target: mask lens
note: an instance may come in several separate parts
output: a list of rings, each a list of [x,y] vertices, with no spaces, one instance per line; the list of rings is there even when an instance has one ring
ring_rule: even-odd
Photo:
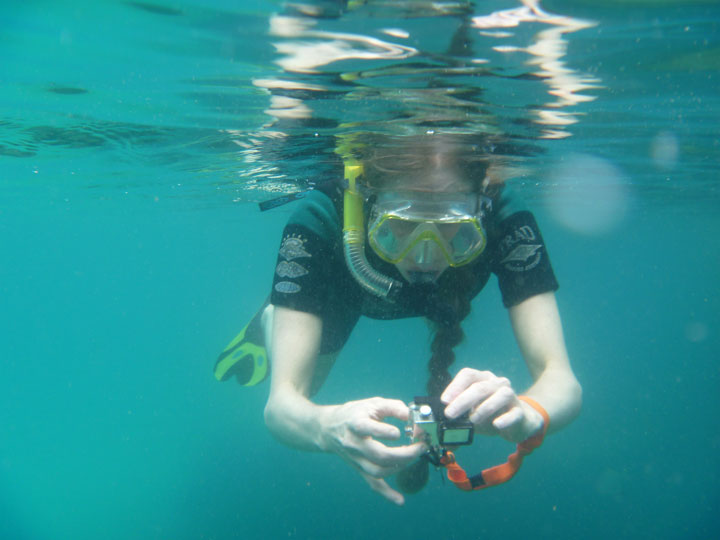
[[[408,237],[416,230],[418,223],[401,219],[390,218],[386,222],[391,233],[399,240],[403,240]]]
[[[398,255],[399,251],[398,235],[394,234],[389,222],[390,220],[385,220],[371,232],[373,244],[377,251],[383,256],[392,259]]]
[[[452,256],[454,264],[460,264],[468,262],[482,251],[485,245],[485,237],[478,225],[472,222],[466,222],[460,224],[455,235],[449,241],[452,248]]]

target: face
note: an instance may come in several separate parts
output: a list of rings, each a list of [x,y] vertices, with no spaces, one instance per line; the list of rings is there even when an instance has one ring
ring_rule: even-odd
[[[454,205],[457,200],[476,191],[476,185],[482,178],[468,178],[468,169],[463,170],[455,156],[455,148],[441,139],[434,139],[406,154],[401,151],[395,152],[391,147],[383,149],[386,153],[370,163],[370,185],[377,190],[378,200],[369,221],[368,235],[370,244],[383,259],[395,265],[406,280],[412,283],[426,283],[435,281],[449,266],[459,266],[458,257],[462,258],[464,249],[484,248],[485,236],[481,223],[473,221],[477,207],[470,209],[464,204]],[[391,196],[390,205],[383,206],[383,193]],[[383,221],[381,215],[391,216]],[[478,175],[475,167],[471,174]],[[464,219],[461,225],[457,220]]]
[[[449,165],[442,168],[434,164],[428,168],[416,169],[400,174],[393,174],[391,178],[387,178],[384,183],[385,189],[389,189],[411,193],[415,192],[420,193],[459,193],[472,191],[472,185],[453,167]]]

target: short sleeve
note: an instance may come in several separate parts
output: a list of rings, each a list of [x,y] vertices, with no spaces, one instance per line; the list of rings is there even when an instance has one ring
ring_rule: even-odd
[[[498,224],[493,240],[494,245],[493,272],[497,275],[504,305],[509,308],[535,295],[557,290],[559,286],[553,271],[547,250],[537,223],[532,213],[526,210],[521,210],[506,217]]]
[[[322,316],[325,307],[328,303],[329,288],[327,285],[337,268],[338,256],[343,256],[340,248],[341,234],[338,215],[332,202],[325,194],[314,192],[301,201],[297,210],[293,213],[284,230],[278,254],[271,294],[272,304]]]

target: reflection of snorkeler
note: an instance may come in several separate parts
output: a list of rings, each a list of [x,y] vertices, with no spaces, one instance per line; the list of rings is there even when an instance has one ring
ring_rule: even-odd
[[[265,411],[266,425],[278,439],[297,448],[338,454],[361,473],[373,489],[399,505],[405,498],[384,480],[428,453],[425,442],[389,447],[379,440],[399,438],[400,430],[382,420],[387,417],[408,421],[408,405],[400,400],[375,397],[333,405],[318,405],[311,400],[361,315],[379,319],[426,317],[435,328],[427,395],[441,399],[444,415],[451,420],[467,414],[476,434],[497,435],[517,444],[520,457],[539,444],[546,432],[561,429],[579,413],[582,392],[570,366],[554,294],[557,284],[540,231],[531,213],[518,207],[501,188],[486,182],[487,163],[477,145],[467,143],[467,136],[432,135],[405,138],[400,146],[378,145],[368,159],[346,162],[346,186],[337,181],[314,191],[299,201],[285,229],[277,261],[270,302],[248,328],[247,335],[231,345],[216,366],[216,377],[223,380],[235,374],[242,384],[255,384],[265,377],[267,363],[258,354],[266,342],[272,363],[270,394]],[[470,303],[487,282],[494,272],[519,346],[534,382],[521,396],[506,377],[464,366],[453,378],[447,370],[454,360],[453,347],[462,340],[461,323],[470,312]]]

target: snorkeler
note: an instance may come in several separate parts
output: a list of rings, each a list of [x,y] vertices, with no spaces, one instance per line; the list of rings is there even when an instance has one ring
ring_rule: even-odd
[[[405,497],[386,482],[385,477],[417,468],[413,464],[430,461],[446,467],[453,482],[463,489],[477,489],[510,479],[524,456],[540,444],[545,433],[559,430],[575,418],[581,406],[581,389],[570,366],[554,292],[559,288],[538,225],[530,212],[518,206],[500,183],[489,182],[487,156],[482,155],[482,147],[466,137],[437,134],[407,137],[399,144],[377,144],[369,155],[345,158],[345,180],[318,187],[301,199],[284,229],[269,302],[219,357],[214,373],[220,381],[235,376],[240,384],[256,384],[271,374],[270,394],[265,409],[265,423],[276,438],[293,447],[337,454],[359,471],[373,489],[399,505]],[[378,397],[332,405],[316,405],[312,400],[361,315],[377,319],[425,317],[434,327],[427,394],[438,406],[416,414],[435,415],[451,423],[463,419],[470,423],[470,434],[498,435],[518,446],[508,463],[468,479],[447,450],[427,439],[415,438],[411,444],[388,447],[378,439],[399,439],[400,429],[382,420],[389,417],[413,423],[407,402]],[[471,301],[495,273],[519,347],[534,383],[520,395],[507,378],[466,366],[452,378],[448,370],[454,359],[453,349],[463,338],[461,323],[469,314]],[[417,491],[418,485],[406,485],[407,475],[400,474],[398,483],[405,492]]]

